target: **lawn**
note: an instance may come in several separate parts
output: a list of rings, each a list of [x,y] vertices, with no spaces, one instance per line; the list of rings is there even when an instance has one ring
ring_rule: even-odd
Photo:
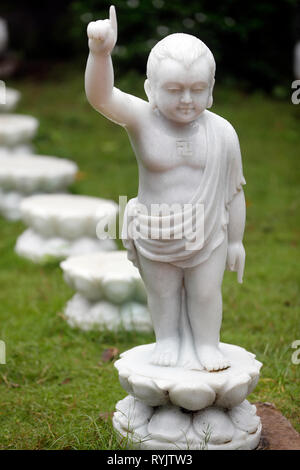
[[[17,257],[14,251],[15,240],[24,228],[22,222],[12,223],[0,218],[0,339],[5,341],[7,350],[7,365],[0,365],[0,449],[119,449],[108,415],[113,410],[117,401],[125,396],[112,362],[101,362],[101,353],[113,345],[121,352],[139,344],[152,342],[155,338],[151,334],[94,332],[86,333],[71,329],[64,320],[63,309],[72,292],[63,280],[60,268],[56,265],[38,266]],[[233,273],[226,273],[223,286],[224,314],[221,337],[222,341],[239,345],[255,353],[263,365],[260,381],[249,401],[273,402],[300,432],[300,366],[292,363],[292,342],[300,339],[299,316],[300,297],[299,293],[300,183],[300,106],[292,105],[290,101],[275,101],[260,93],[250,95],[216,86],[214,111],[228,119],[235,127],[240,138],[246,180],[247,222],[244,241],[247,255],[244,283],[239,286]],[[40,81],[20,80],[11,84],[22,91],[23,98],[17,112],[35,115],[41,122],[35,145],[38,153],[70,158],[78,163],[81,170],[71,192],[118,200],[119,195],[136,196],[138,183],[136,162],[125,131],[101,117],[87,104],[83,89],[83,63],[81,68],[59,68]],[[131,73],[118,84],[123,90],[143,95],[143,79]]]

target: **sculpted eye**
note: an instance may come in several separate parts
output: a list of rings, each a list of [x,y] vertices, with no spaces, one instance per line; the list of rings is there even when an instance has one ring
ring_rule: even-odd
[[[207,84],[205,83],[201,83],[199,82],[198,84],[194,84],[194,86],[192,86],[191,91],[195,93],[200,93],[207,89]]]
[[[167,88],[167,92],[168,91],[171,93],[177,93],[181,91],[179,88]]]

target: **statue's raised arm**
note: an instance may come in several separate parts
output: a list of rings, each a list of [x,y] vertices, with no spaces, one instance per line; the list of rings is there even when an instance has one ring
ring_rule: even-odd
[[[85,88],[87,97],[91,105],[98,111],[114,122],[124,126],[133,126],[138,122],[140,112],[142,112],[143,107],[147,106],[147,102],[131,95],[125,93],[114,87],[114,74],[111,55],[117,40],[117,20],[115,7],[111,6],[109,12],[109,19],[94,21],[88,24],[87,33],[89,40],[89,46],[90,52],[87,63],[85,77]]]

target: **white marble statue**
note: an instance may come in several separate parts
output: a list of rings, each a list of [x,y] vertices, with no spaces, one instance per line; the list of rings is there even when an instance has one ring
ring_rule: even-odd
[[[149,102],[115,89],[111,55],[117,39],[117,23],[115,9],[111,7],[109,20],[91,22],[88,27],[90,53],[86,70],[86,94],[92,106],[111,120],[125,127],[136,155],[139,171],[139,191],[136,201],[148,207],[152,204],[168,204],[179,203],[183,205],[192,201],[203,201],[205,216],[204,224],[205,238],[203,247],[198,250],[182,250],[183,240],[168,240],[162,244],[160,240],[143,239],[124,241],[134,262],[138,265],[148,293],[148,300],[156,336],[156,346],[152,358],[152,363],[168,366],[178,364],[181,343],[180,318],[182,304],[183,285],[186,296],[186,309],[194,346],[201,365],[208,370],[226,369],[230,364],[218,349],[222,312],[221,285],[226,262],[230,270],[238,271],[238,280],[242,282],[245,254],[242,242],[245,220],[245,202],[242,188],[243,178],[239,143],[234,129],[226,120],[207,110],[212,106],[212,93],[214,84],[215,62],[212,54],[205,44],[195,37],[185,34],[173,34],[160,41],[152,50],[148,59],[145,89]]]
[[[187,435],[179,435],[188,416],[182,412],[182,407],[192,412],[194,423],[201,409],[201,435],[205,422],[215,427],[211,448],[254,448],[258,443],[261,426],[254,410],[255,419],[245,399],[257,382],[261,364],[251,354],[239,347],[220,343],[219,336],[222,318],[222,301],[221,286],[225,268],[237,272],[238,282],[242,282],[245,259],[245,252],[242,241],[245,223],[245,200],[242,186],[244,181],[239,143],[235,130],[229,122],[208,110],[212,106],[215,69],[215,60],[210,50],[200,39],[187,34],[172,34],[159,41],[150,52],[147,65],[147,78],[144,86],[148,101],[129,95],[114,87],[114,76],[111,55],[117,39],[117,22],[115,9],[112,5],[108,19],[91,22],[87,29],[90,52],[86,68],[85,85],[88,100],[97,111],[126,129],[138,163],[139,177],[138,195],[126,205],[122,237],[130,260],[138,267],[147,291],[148,303],[156,338],[155,345],[139,346],[123,354],[117,364],[121,384],[131,396],[118,403],[113,425],[121,434],[132,433],[135,442],[148,436],[149,441],[138,444],[143,448],[175,448],[180,443],[186,448],[197,448],[199,438],[186,426]],[[238,416],[244,428],[233,425],[228,414],[229,409]],[[229,438],[225,431],[230,420],[233,435]],[[243,366],[241,359],[244,353],[247,360]],[[136,412],[132,418],[133,405]],[[216,397],[227,396],[216,401]]]

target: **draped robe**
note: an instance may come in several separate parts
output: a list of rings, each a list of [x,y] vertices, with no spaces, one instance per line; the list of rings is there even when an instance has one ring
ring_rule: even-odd
[[[136,250],[146,258],[154,261],[171,263],[176,266],[184,268],[197,266],[207,260],[211,254],[223,241],[227,233],[229,218],[229,206],[235,194],[240,190],[245,182],[243,174],[239,142],[236,134],[230,123],[221,117],[209,111],[205,111],[205,117],[204,121],[207,147],[206,163],[196,191],[191,200],[187,201],[188,209],[184,212],[167,215],[146,215],[139,205],[138,198],[131,199],[126,206],[122,235],[123,244],[128,251],[128,258],[138,267]],[[196,231],[196,216],[200,214],[197,209],[201,204],[204,210],[204,237],[197,240]],[[164,239],[165,227],[171,226],[171,239]],[[185,235],[185,227],[192,227],[187,238]],[[150,238],[150,226],[155,236]],[[178,232],[184,235],[180,238],[175,238]],[[141,235],[133,237],[133,232]]]

